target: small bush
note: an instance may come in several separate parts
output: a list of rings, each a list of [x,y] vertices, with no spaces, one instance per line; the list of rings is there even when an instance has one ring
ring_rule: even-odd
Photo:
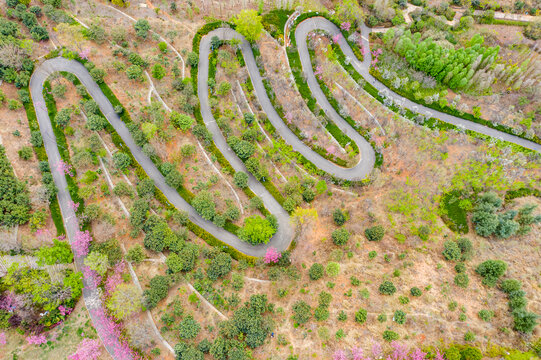
[[[372,259],[376,257],[377,256],[377,252],[375,251],[370,251],[368,254],[369,259]]]
[[[410,300],[409,299],[407,296],[399,296],[399,300],[400,304],[404,305],[409,303]]]
[[[467,331],[464,336],[464,341],[468,342],[472,342],[475,341],[475,334],[471,331]]]
[[[483,277],[483,284],[488,286],[493,287],[501,276],[505,273],[507,268],[507,264],[503,261],[499,260],[487,260],[479,265],[475,270],[479,275]]]
[[[385,341],[390,342],[395,341],[399,339],[399,335],[395,332],[390,330],[385,330],[382,336]]]
[[[522,285],[520,281],[515,279],[506,279],[501,282],[500,286],[501,290],[507,294],[520,290]]]
[[[469,278],[467,274],[465,273],[460,273],[455,276],[454,281],[455,285],[456,285],[462,288],[467,288],[469,284]]]
[[[422,291],[417,287],[412,287],[410,290],[411,295],[415,297],[420,297],[422,295]]]
[[[350,234],[348,230],[344,228],[340,228],[333,231],[332,236],[333,243],[336,245],[344,245],[348,242]]]
[[[367,311],[368,310],[360,308],[355,314],[355,321],[358,323],[363,324],[366,322],[367,318]]]
[[[393,295],[397,290],[394,284],[390,281],[384,281],[379,287],[379,291],[381,294],[388,295]]]
[[[324,276],[324,268],[321,264],[317,263],[315,263],[310,267],[309,272],[309,276],[311,280],[317,280]]]
[[[458,245],[455,241],[449,240],[444,243],[444,249],[442,253],[445,259],[449,261],[459,261],[461,257],[461,253],[460,249]]]
[[[381,240],[384,236],[385,232],[384,228],[380,225],[377,225],[370,228],[365,229],[365,234],[366,238],[370,241],[377,241]]]
[[[406,322],[406,314],[404,311],[400,310],[396,310],[394,313],[393,317],[393,321],[394,321],[397,323],[402,325],[403,324]]]
[[[483,309],[484,310],[480,310],[478,313],[479,318],[486,322],[490,322],[494,316],[494,312],[489,310]]]
[[[464,263],[461,262],[461,263],[456,264],[455,267],[455,271],[458,273],[464,273],[466,271],[466,267]]]
[[[344,212],[340,209],[338,208],[334,210],[333,215],[333,221],[334,221],[336,225],[341,226],[346,222],[346,216]]]
[[[329,262],[326,267],[326,274],[329,276],[333,277],[338,276],[338,275],[340,271],[340,266],[338,263],[334,262]]]

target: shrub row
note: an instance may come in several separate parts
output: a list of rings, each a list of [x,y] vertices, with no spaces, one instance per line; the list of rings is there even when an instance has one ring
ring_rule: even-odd
[[[65,234],[65,229],[60,208],[56,195],[50,202],[49,206],[52,218],[58,235]],[[29,102],[23,102],[29,124],[29,128],[31,132],[36,131],[40,132],[39,124],[36,115],[35,109],[33,105],[32,99],[28,88],[24,89],[29,92]],[[44,161],[48,162],[48,157],[45,150],[44,146],[38,147],[33,146],[38,161]]]
[[[65,176],[67,182],[68,188],[72,201],[79,204],[76,213],[79,214],[84,214],[84,200],[79,195],[79,190],[77,182],[76,183],[77,174],[76,170],[72,163],[67,142],[63,130],[58,127],[55,121],[55,119],[57,112],[56,102],[51,94],[51,86],[49,81],[44,81],[43,94],[48,114],[55,136],[59,153],[63,161],[68,164],[72,165],[72,172],[73,176]],[[83,226],[83,230],[88,228],[88,223]]]

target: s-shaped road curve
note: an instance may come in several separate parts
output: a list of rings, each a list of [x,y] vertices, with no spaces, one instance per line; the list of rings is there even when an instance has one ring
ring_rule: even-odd
[[[416,103],[395,93],[380,82],[369,73],[370,65],[372,60],[369,41],[370,28],[362,23],[361,31],[363,46],[367,51],[362,62],[356,57],[345,38],[341,35],[338,44],[346,57],[349,58],[351,64],[362,77],[379,91],[383,93],[395,103],[409,109],[414,112],[424,115],[428,117],[433,117],[447,123],[454,125],[459,128],[473,131],[485,135],[515,144],[534,151],[541,152],[541,145],[531,141],[470,121],[441,112]],[[313,17],[305,20],[298,24],[295,30],[299,54],[304,71],[310,75],[314,75],[311,71],[311,64],[310,55],[306,43],[306,38],[309,33],[316,30],[322,30],[333,36],[341,33],[337,26],[327,19],[323,17]]]

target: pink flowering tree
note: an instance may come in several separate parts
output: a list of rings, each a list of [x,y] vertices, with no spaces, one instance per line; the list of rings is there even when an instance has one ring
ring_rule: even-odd
[[[119,360],[126,360],[141,359],[129,346],[129,344],[125,341],[121,340],[121,331],[120,324],[117,323],[111,318],[105,314],[103,307],[98,307],[100,308],[90,310],[91,315],[95,318],[95,326],[105,346],[110,348],[114,354],[114,357]]]
[[[6,335],[5,332],[1,332],[0,335],[0,345],[6,345],[7,343]]]
[[[82,59],[86,59],[87,61],[90,54],[90,48],[87,47],[79,52],[79,57]]]
[[[352,349],[352,359],[355,360],[364,360],[363,355],[363,351],[361,347],[356,347]]]
[[[46,338],[44,334],[40,334],[42,335],[37,335],[29,336],[25,339],[27,340],[29,344],[39,345],[43,344],[47,342]]]
[[[83,256],[86,256],[88,253],[88,249],[90,241],[91,243],[92,238],[88,230],[84,231],[77,231],[75,238],[75,240],[72,244],[72,248],[77,257]]]
[[[68,357],[69,360],[96,360],[101,354],[101,345],[99,340],[84,338],[77,348],[77,351]]]
[[[347,356],[344,350],[336,350],[333,355],[333,360],[347,360]]]
[[[100,285],[102,281],[102,277],[95,271],[91,269],[87,266],[83,266],[83,275],[85,279],[90,286],[91,288],[95,288]]]
[[[276,264],[282,256],[282,254],[272,247],[270,247],[267,251],[265,255],[264,260],[265,264]]]
[[[288,123],[291,124],[293,120],[293,114],[289,111],[287,112],[286,112],[284,116]]]
[[[69,176],[72,177],[74,176],[73,171],[73,167],[72,165],[65,162],[61,159],[56,165],[57,169],[59,172]]]
[[[314,75],[320,80],[322,80],[323,68],[321,65],[317,65],[315,70]]]
[[[332,35],[332,40],[335,44],[339,44],[338,43],[342,38],[343,37],[341,33],[339,33],[333,36]]]
[[[74,212],[77,212],[78,209],[80,205],[81,204],[77,202],[77,203],[71,200],[70,199],[69,206]]]
[[[379,359],[383,357],[383,352],[381,344],[378,342],[377,342],[373,344],[371,349],[372,355],[374,359]]]
[[[351,28],[351,23],[349,22],[342,22],[340,28],[344,31],[349,32]]]
[[[393,349],[393,351],[389,357],[390,360],[406,360],[408,357],[408,347],[396,341],[391,342],[391,346]]]
[[[106,296],[110,296],[115,290],[117,286],[123,283],[122,274],[125,271],[126,267],[126,263],[123,259],[122,261],[116,264],[113,269],[113,274],[108,276],[106,281],[105,284],[105,292]]]

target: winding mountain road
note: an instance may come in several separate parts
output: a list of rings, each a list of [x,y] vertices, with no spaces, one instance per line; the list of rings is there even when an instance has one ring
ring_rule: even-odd
[[[135,143],[129,131],[99,87],[94,81],[85,67],[79,62],[59,57],[45,61],[35,69],[30,81],[30,90],[54,181],[58,189],[58,198],[69,241],[73,244],[80,224],[71,205],[71,199],[64,173],[56,170],[58,164],[61,160],[57,143],[42,93],[44,82],[54,72],[64,71],[74,74],[86,88],[91,97],[96,101],[102,112],[130,150],[136,160],[172,204],[177,208],[188,212],[190,220],[222,241],[248,255],[262,257],[270,246],[280,251],[287,249],[295,233],[289,219],[289,215],[259,181],[249,175],[249,186],[263,201],[267,209],[278,218],[279,229],[267,245],[254,246],[242,241],[235,235],[202,218],[179,194],[176,190],[167,185],[163,176],[153,163]],[[244,164],[229,147],[214,119],[209,103],[207,82],[209,69],[210,42],[214,35],[225,41],[236,37],[242,41],[240,45],[258,100],[269,119],[285,141],[319,168],[339,178],[350,180],[359,180],[365,178],[373,168],[375,160],[374,152],[369,143],[352,128],[332,107],[321,90],[314,75],[306,42],[309,32],[320,29],[328,32],[331,36],[340,33],[339,29],[325,18],[317,17],[305,20],[298,25],[295,31],[301,63],[311,90],[318,103],[337,126],[360,147],[361,161],[352,168],[342,168],[318,155],[292,133],[276,112],[267,95],[249,43],[232,29],[223,28],[212,31],[201,39],[198,78],[198,93],[203,119],[208,129],[212,134],[216,145],[236,171],[247,171]],[[462,119],[421,106],[392,92],[368,73],[372,55],[369,51],[362,62],[357,59],[345,39],[340,38],[339,45],[354,67],[366,80],[380,91],[385,92],[394,102],[426,116],[434,117],[462,128],[504,140],[537,151],[541,151],[541,145]],[[102,322],[98,321],[97,310],[104,308],[97,288],[88,283],[85,278],[84,299],[99,336],[108,333]],[[119,339],[108,336],[103,342],[109,353],[116,359],[129,359],[120,353],[122,346]],[[369,50],[368,37],[371,29],[363,27],[363,46]],[[84,257],[75,257],[75,265],[82,270]]]
[[[341,36],[338,43],[346,57],[349,58],[351,64],[355,69],[364,79],[396,104],[409,109],[413,112],[438,119],[444,122],[452,124],[462,129],[469,130],[498,139],[519,145],[525,148],[536,151],[541,152],[541,145],[531,141],[473,122],[438,111],[416,103],[395,93],[380,82],[369,73],[370,65],[372,60],[369,41],[370,28],[363,24],[361,28],[363,47],[367,50],[365,55],[363,61],[358,60],[345,38]],[[313,17],[305,20],[300,23],[295,30],[295,34],[297,42],[300,58],[303,63],[303,70],[307,72],[304,67],[304,63],[309,64],[311,70],[310,57],[306,44],[306,38],[309,33],[316,30],[323,30],[332,36],[336,35],[341,33],[340,29],[330,21],[323,17]]]

